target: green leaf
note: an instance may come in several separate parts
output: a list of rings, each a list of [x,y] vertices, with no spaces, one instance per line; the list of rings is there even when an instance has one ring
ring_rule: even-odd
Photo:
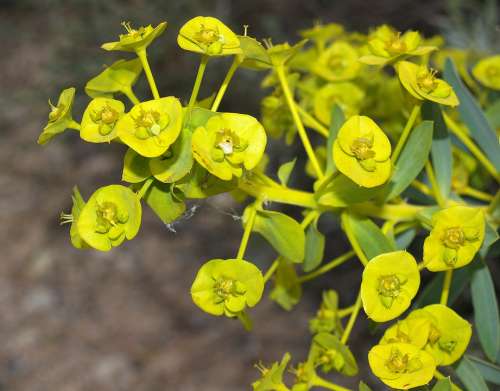
[[[160,219],[161,219],[163,223],[168,224],[174,221],[184,213],[185,209],[185,204],[172,194],[170,185],[155,181],[146,192],[144,199],[146,202]]]
[[[406,250],[410,245],[415,237],[417,233],[417,229],[415,228],[411,228],[400,234],[396,236],[395,240],[396,242],[396,248],[400,250]]]
[[[257,232],[263,236],[273,247],[277,252],[285,258],[296,263],[300,263],[304,260],[305,248],[305,234],[303,229],[297,221],[290,217],[280,212],[263,210],[258,210],[256,216],[253,231]]]
[[[485,227],[485,237],[479,253],[483,259],[486,258],[487,255],[490,248],[499,238],[499,236],[497,230],[492,226],[490,222],[487,221]]]
[[[480,372],[474,364],[465,356],[458,362],[459,363],[454,365],[456,373],[460,380],[468,391],[489,391],[489,390]]]
[[[359,386],[359,391],[372,391],[372,390],[367,384],[362,381],[360,381]]]
[[[476,270],[473,274],[471,284],[471,291],[474,310],[474,316],[475,324],[478,336],[484,351],[486,355],[491,361],[495,361],[500,349],[500,324],[497,299],[494,286],[490,272],[486,264],[483,261],[481,267]]]
[[[367,217],[362,217],[351,213],[343,212],[341,218],[343,226],[351,230],[354,236],[358,242],[362,250],[368,259],[371,259],[378,255],[383,253],[395,251],[394,247],[390,240],[386,237],[377,225]]]
[[[423,121],[416,127],[412,131],[397,161],[393,170],[393,174],[390,180],[385,186],[383,199],[387,201],[392,199],[402,193],[418,175],[424,167],[431,149],[433,133],[433,121]]]
[[[149,166],[152,174],[161,182],[170,183],[177,182],[189,173],[193,165],[193,157],[191,147],[192,132],[185,128],[184,128],[178,138],[165,154],[157,158],[154,158],[149,161]]]
[[[434,122],[433,142],[431,148],[431,153],[433,165],[440,192],[446,199],[449,196],[451,187],[452,171],[452,164],[453,162],[451,144],[448,131],[443,118],[440,105],[427,101],[423,104],[422,111],[423,117]]]
[[[438,380],[432,389],[432,391],[451,391],[452,389],[452,384],[450,379],[449,377],[444,379]]]
[[[486,109],[485,114],[490,125],[492,129],[496,129],[500,128],[500,99],[497,99],[495,102]]]
[[[319,266],[323,260],[325,244],[325,237],[317,228],[317,222],[310,224],[306,231],[305,246],[305,255],[304,259],[303,268],[304,272],[308,272],[313,270]]]
[[[211,110],[199,107],[195,107],[191,109],[184,108],[184,115],[185,113],[183,127],[187,128],[193,131],[200,126],[204,126],[210,117],[220,114]]]
[[[136,152],[133,149],[129,148],[126,153],[124,157],[124,163],[122,175],[122,180],[129,183],[139,183],[143,181],[151,176],[151,172],[149,166],[149,159],[140,155]]]
[[[336,207],[344,207],[353,204],[367,201],[376,197],[380,191],[382,187],[366,188],[361,187],[352,181],[344,175],[339,173],[325,188],[315,195],[317,201],[321,206]]]
[[[262,70],[272,68],[271,59],[266,49],[262,45],[262,44],[255,39],[248,36],[238,36],[240,43],[240,47],[243,53],[241,57],[243,60],[240,66],[244,68],[247,68],[255,70]]]
[[[270,294],[270,298],[286,310],[290,310],[299,302],[302,295],[302,289],[300,284],[298,281],[298,277],[294,265],[285,259],[284,258],[280,258],[278,267],[276,271],[275,285]]]
[[[478,103],[462,82],[458,75],[454,63],[449,57],[446,61],[444,69],[444,78],[453,88],[460,101],[458,108],[459,113],[462,120],[466,125],[470,133],[473,138],[485,153],[488,158],[493,164],[498,171],[500,171],[500,145],[494,131],[490,126]]]
[[[498,385],[500,385],[500,366],[490,363],[479,358],[473,356],[467,355],[466,357],[470,360],[479,371],[484,379],[488,382]]]
[[[291,161],[283,164],[279,167],[278,172],[278,177],[282,185],[285,186],[287,185],[289,178],[294,168],[296,162],[296,158]]]
[[[336,104],[332,107],[331,116],[331,120],[328,139],[327,142],[327,158],[325,175],[333,173],[335,169],[335,164],[333,158],[333,145],[337,137],[338,132],[345,121],[345,117],[343,112],[341,108]]]

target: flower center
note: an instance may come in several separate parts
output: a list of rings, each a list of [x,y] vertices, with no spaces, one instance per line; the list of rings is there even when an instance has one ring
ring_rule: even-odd
[[[196,41],[204,45],[209,46],[216,42],[222,40],[223,36],[219,34],[219,32],[217,28],[212,28],[206,27],[202,24],[200,27],[200,31],[196,32],[194,37]]]
[[[406,282],[403,277],[399,277],[393,274],[393,275],[380,276],[377,290],[379,295],[379,299],[386,308],[390,308],[395,298],[398,297],[401,291],[401,286]]]
[[[49,122],[54,122],[61,118],[63,114],[65,109],[65,104],[61,103],[57,106],[52,105],[52,104],[49,100],[49,105],[51,109],[51,110],[48,117],[49,118]]]
[[[391,350],[389,359],[386,362],[386,367],[392,372],[400,374],[401,373],[409,373],[417,371],[422,368],[422,363],[418,357],[409,358],[408,354],[403,354],[399,349],[395,348]]]
[[[96,112],[92,112],[90,115],[93,122],[99,124],[99,133],[103,135],[109,134],[113,129],[114,125],[119,118],[119,113],[109,105],[107,105],[100,110]]]
[[[115,227],[119,224],[123,224],[127,222],[129,216],[126,211],[122,212],[119,211],[115,203],[107,201],[97,205],[96,214],[96,224],[97,222],[96,232],[101,233],[108,233],[112,227]]]
[[[217,280],[214,289],[216,295],[224,299],[233,294],[235,290],[235,281],[231,279],[227,279],[224,278]]]
[[[331,55],[328,61],[328,66],[332,68],[336,69],[340,68],[344,66],[344,60],[341,56],[335,55]]]
[[[406,46],[405,42],[401,39],[401,34],[402,33],[398,32],[393,34],[391,38],[386,42],[386,49],[389,53],[394,54],[400,54],[405,52],[406,50]]]
[[[122,34],[120,35],[120,39],[124,39],[130,38],[135,40],[136,39],[140,39],[144,33],[145,29],[143,27],[139,28],[139,30],[135,29],[131,26],[131,22],[122,22],[121,24],[125,29],[127,32],[126,34]]]
[[[326,367],[331,367],[338,371],[342,370],[345,364],[345,360],[342,355],[337,350],[333,349],[328,349],[323,352],[319,359],[319,362]]]
[[[359,160],[367,160],[375,157],[375,153],[372,149],[373,143],[373,138],[363,137],[357,137],[352,143],[350,147],[351,151],[355,156]]]
[[[157,136],[166,128],[170,121],[169,115],[165,113],[161,114],[157,111],[153,110],[148,110],[146,111],[141,109],[141,111],[138,117],[134,118],[136,128],[135,133],[136,137],[141,139],[145,139],[150,137]]]
[[[434,70],[423,69],[418,71],[417,76],[417,84],[421,89],[427,93],[430,93],[436,89],[438,84],[435,76],[437,72],[438,71]]]
[[[446,229],[442,238],[442,241],[445,246],[452,249],[457,249],[464,244],[466,238],[463,230],[459,227],[452,227]]]

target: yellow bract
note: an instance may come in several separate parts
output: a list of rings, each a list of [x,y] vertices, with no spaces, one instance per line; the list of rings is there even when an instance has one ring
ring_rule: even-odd
[[[80,136],[83,140],[96,143],[109,142],[116,137],[116,131],[115,126],[118,120],[123,116],[125,108],[123,103],[117,100],[106,98],[95,98],[90,103],[84,113],[81,124]]]
[[[405,251],[394,251],[396,252],[385,253],[377,256],[369,261],[364,270],[361,285],[361,297],[364,310],[368,317],[377,322],[384,322],[395,318],[405,311],[409,306],[419,287],[420,281],[420,276],[417,264],[413,256],[409,253]]]
[[[347,120],[339,131],[338,135],[333,148],[333,156],[335,164],[339,171],[361,186],[369,188],[378,186],[386,182],[389,178],[391,174],[391,164],[390,160],[391,150],[391,146],[387,137],[374,121],[368,117],[356,115]]]
[[[420,100],[426,100],[433,101],[440,104],[450,106],[457,106],[459,102],[457,97],[451,86],[443,80],[436,78],[434,70],[430,70],[424,65],[419,65],[406,61],[401,61],[396,64],[397,71],[400,80],[405,89],[414,97]]]
[[[409,343],[423,349],[427,342],[431,325],[431,321],[426,318],[406,318],[408,319],[401,320],[386,330],[379,344],[385,344],[398,342],[405,343]]]
[[[341,82],[337,83],[330,83],[317,90],[314,96],[313,107],[316,117],[322,122],[327,125],[329,125],[331,121],[331,116],[332,108],[336,103],[342,110],[342,111],[347,118],[358,113],[361,105],[365,97],[364,91],[354,84],[350,82]]]
[[[376,345],[368,352],[368,359],[371,370],[380,380],[390,387],[398,389],[408,389],[427,384],[433,377],[436,367],[433,357],[428,353],[411,344],[403,343],[392,343],[384,345]]]
[[[356,77],[361,67],[361,65],[358,60],[358,54],[355,48],[346,42],[338,41],[332,45],[321,54],[316,62],[311,67],[312,72],[329,81],[340,81],[352,79]]]
[[[469,343],[472,332],[471,325],[454,311],[445,305],[439,304],[433,304],[412,312],[406,320],[414,322],[423,319],[429,322],[428,335],[424,349],[433,356],[437,365],[449,365],[457,361],[464,353]]]
[[[470,263],[481,246],[484,239],[485,229],[485,218],[482,209],[463,206],[455,206],[439,211],[432,216],[433,228],[431,232],[424,242],[424,252],[423,257],[424,263],[428,270],[436,272],[456,268],[462,267]]]
[[[126,34],[120,34],[119,41],[106,43],[101,46],[104,50],[113,51],[117,50],[119,51],[138,52],[146,49],[156,37],[157,37],[167,28],[167,22],[163,22],[154,28],[150,25],[136,29],[132,27],[130,22],[123,22],[122,25],[126,30]]]
[[[199,16],[190,20],[181,27],[177,39],[178,44],[182,49],[212,56],[221,56],[237,54],[241,53],[240,42],[236,34],[223,23],[217,19],[212,17],[205,17]]]
[[[497,55],[489,57],[483,59],[476,64],[473,69],[472,72],[474,76],[480,83],[489,88],[496,90],[500,90],[500,55]]]

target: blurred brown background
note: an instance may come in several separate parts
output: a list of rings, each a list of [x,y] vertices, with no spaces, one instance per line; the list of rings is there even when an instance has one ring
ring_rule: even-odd
[[[354,262],[307,286],[303,302],[290,314],[265,298],[251,314],[255,322],[255,332],[247,334],[238,322],[210,317],[197,309],[190,300],[189,287],[200,264],[213,257],[231,257],[236,252],[241,232],[240,223],[231,216],[242,211],[228,196],[195,204],[198,208],[194,216],[175,225],[176,234],[167,228],[147,209],[137,239],[107,253],[74,250],[69,242],[68,227],[57,224],[60,211],[69,211],[71,188],[77,183],[85,197],[98,187],[120,181],[123,147],[116,145],[88,145],[69,131],[43,148],[35,143],[48,114],[47,98],[55,100],[60,89],[75,85],[79,93],[74,112],[77,119],[88,99],[82,94],[85,82],[121,55],[103,52],[99,44],[113,40],[121,31],[120,21],[128,20],[137,25],[169,21],[167,31],[149,50],[161,94],[188,99],[199,58],[176,47],[177,30],[186,20],[197,15],[217,16],[239,33],[245,23],[257,38],[272,37],[274,42],[297,39],[296,30],[311,26],[315,20],[333,21],[363,32],[380,23],[391,23],[399,29],[418,29],[429,35],[443,31],[455,45],[481,45],[491,51],[491,1],[435,1],[394,0],[372,1],[295,0],[251,1],[207,0],[162,1],[142,0],[0,0],[0,35],[2,43],[0,61],[0,298],[0,390],[145,390],[218,391],[247,390],[259,374],[251,365],[261,359],[265,362],[278,360],[285,351],[291,351],[295,362],[305,357],[309,341],[307,321],[319,304],[321,289],[331,287],[342,290],[342,306],[352,303],[361,271]],[[243,71],[237,73],[221,109],[258,115],[261,91],[257,86],[262,75]],[[367,322],[360,316],[350,344],[360,358],[363,378],[375,386],[366,369]],[[203,91],[206,96],[219,84],[228,65],[224,60],[211,64]],[[257,240],[252,240],[249,256],[266,269],[274,255]],[[346,243],[329,228],[328,255],[334,256]],[[294,152],[273,144],[276,163],[287,161]],[[137,92],[144,99],[149,93],[143,79]],[[339,380],[344,385],[355,385],[357,380]],[[466,13],[456,12],[465,5]]]

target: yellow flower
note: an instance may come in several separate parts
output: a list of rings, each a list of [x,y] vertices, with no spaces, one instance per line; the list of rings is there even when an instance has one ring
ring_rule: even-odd
[[[366,266],[363,273],[361,287],[361,297],[364,310],[368,317],[377,322],[384,322],[395,318],[405,311],[409,306],[419,287],[420,281],[420,276],[417,264],[414,258],[410,253],[403,251],[395,251],[393,252],[381,254],[372,259]]]
[[[358,113],[361,105],[365,97],[365,92],[356,85],[350,82],[341,82],[339,83],[330,83],[317,90],[314,96],[313,105],[314,103],[314,112],[317,118],[326,125],[330,125],[332,107],[336,104],[340,107],[347,118]]]
[[[385,65],[410,56],[422,56],[436,49],[434,46],[420,46],[421,41],[421,37],[419,33],[415,31],[408,31],[403,34],[386,25],[382,25],[371,34],[369,39],[368,46],[371,55],[366,55],[360,58],[361,62],[371,65]]]
[[[178,44],[182,49],[211,56],[220,56],[237,54],[241,53],[240,42],[237,36],[223,23],[217,19],[212,17],[205,17],[199,16],[190,20],[181,27],[177,40]]]
[[[167,26],[167,22],[163,22],[154,28],[150,25],[136,29],[132,27],[130,22],[123,22],[122,25],[125,29],[127,33],[119,35],[119,41],[106,43],[101,46],[104,49],[108,51],[116,51],[114,50],[133,52],[138,52],[147,48],[155,38],[162,34]]]
[[[333,155],[335,164],[339,171],[356,183],[361,186],[369,188],[378,186],[386,182],[389,178],[391,174],[391,164],[390,160],[391,150],[391,146],[387,137],[374,121],[365,116],[359,116],[355,115],[348,119],[340,129],[333,148]]]
[[[425,239],[423,253],[423,261],[428,270],[435,272],[462,267],[470,263],[481,246],[484,239],[485,231],[485,218],[482,209],[464,206],[455,206],[440,211],[434,214],[432,218],[433,227],[428,237]]]
[[[403,343],[392,343],[384,345],[376,345],[368,352],[368,359],[371,370],[381,381],[390,387],[398,389],[408,389],[427,384],[433,377],[436,367],[433,357],[428,353],[411,344]]]
[[[427,342],[424,349],[433,356],[437,365],[446,366],[456,362],[464,353],[469,343],[472,332],[471,325],[454,311],[445,305],[439,304],[433,304],[412,312],[406,320],[413,321],[420,319],[424,319],[430,322],[430,327]]]
[[[109,142],[116,137],[115,125],[124,113],[125,108],[123,103],[117,100],[106,98],[95,98],[90,103],[84,113],[81,124],[80,136],[83,140],[96,143]]]
[[[432,321],[426,318],[406,318],[408,319],[401,320],[386,330],[379,344],[397,343],[409,343],[423,349],[427,343]]]
[[[489,88],[496,90],[500,90],[500,55],[496,55],[494,56],[488,57],[481,60],[475,65],[472,71],[473,75],[480,83]]]
[[[320,23],[315,23],[313,27],[311,28],[299,31],[299,33],[302,37],[306,39],[310,39],[316,42],[320,48],[324,47],[325,43],[329,41],[333,38],[339,36],[343,34],[344,30],[343,26],[335,23],[330,23],[324,25]]]
[[[436,71],[430,70],[424,65],[419,65],[406,61],[401,61],[396,64],[396,68],[400,80],[405,89],[414,97],[420,100],[429,100],[443,105],[456,106],[459,104],[458,98],[450,85],[442,79],[436,78]]]
[[[131,148],[141,155],[147,157],[156,157],[161,155],[167,150],[169,146],[175,142],[181,131],[182,121],[182,108],[178,99],[174,97],[166,97],[160,99],[143,102],[135,106],[125,115],[120,119],[116,125],[116,132],[118,137]]]
[[[311,69],[313,73],[329,81],[342,81],[352,79],[356,77],[361,67],[361,65],[358,60],[358,54],[355,48],[350,45],[349,43],[341,41],[337,41],[324,51],[313,65]]]

